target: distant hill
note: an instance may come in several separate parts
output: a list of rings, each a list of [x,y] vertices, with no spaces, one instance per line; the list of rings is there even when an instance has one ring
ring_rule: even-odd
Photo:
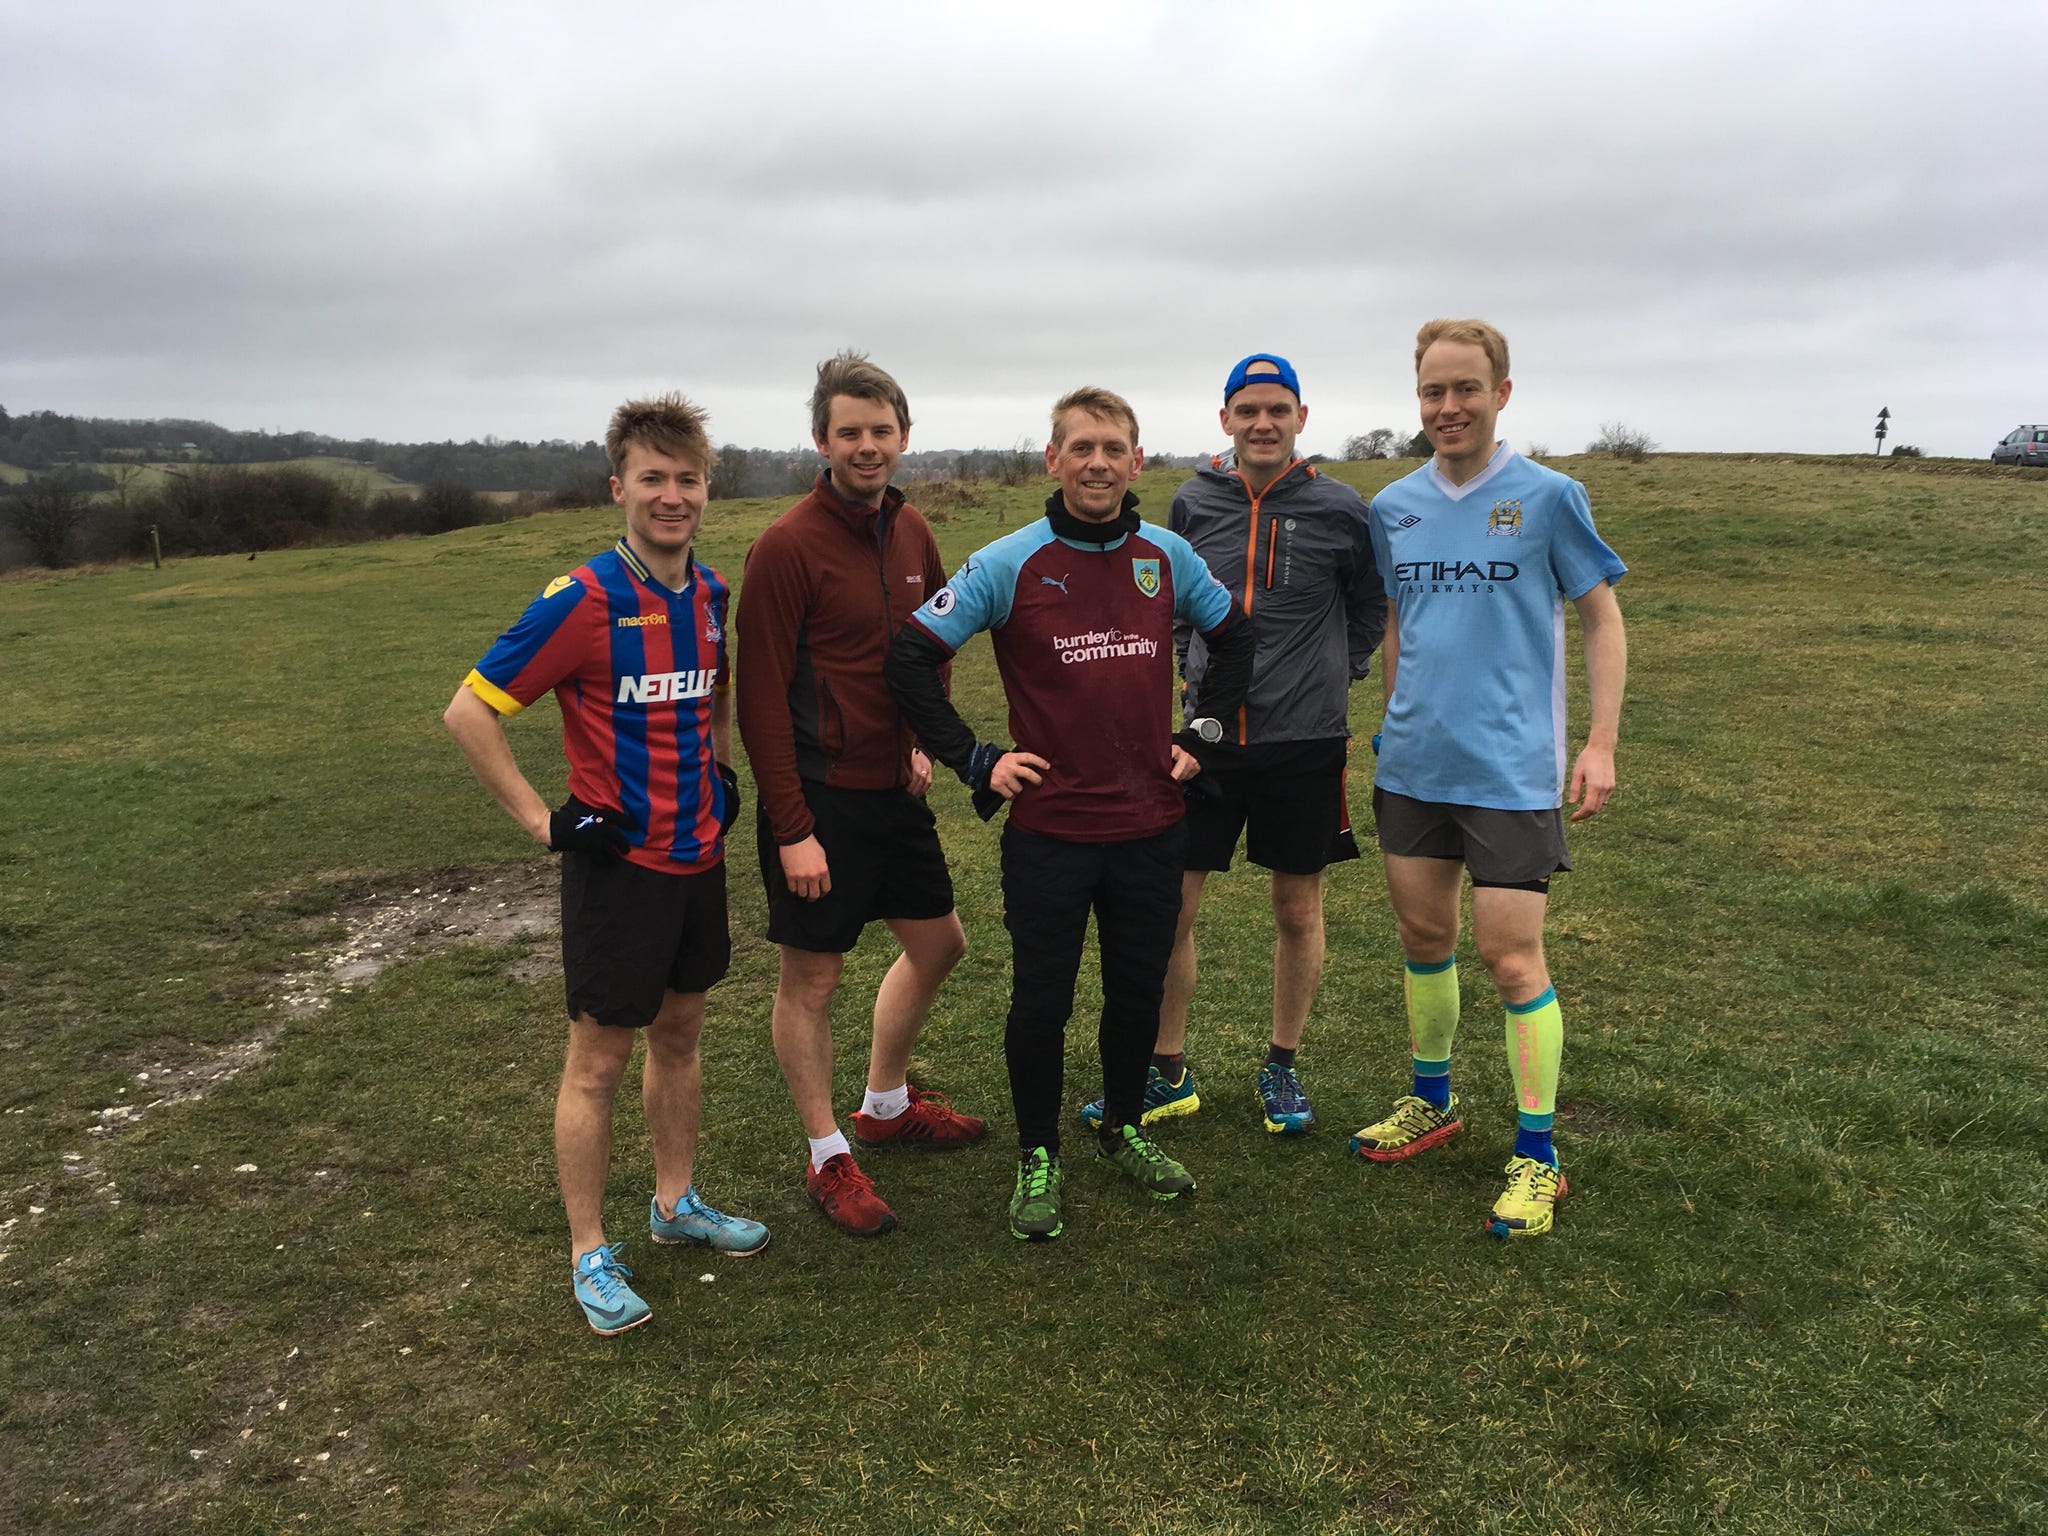
[[[547,493],[602,477],[609,469],[601,446],[595,441],[576,443],[560,440],[532,443],[488,437],[478,442],[388,443],[373,439],[345,440],[310,432],[281,433],[232,431],[208,422],[179,419],[123,420],[75,417],[45,410],[16,416],[0,409],[0,480],[19,480],[25,473],[88,468],[104,473],[117,463],[247,465],[299,463],[318,472],[369,474],[371,491],[389,489],[395,484],[456,486],[477,491]]]

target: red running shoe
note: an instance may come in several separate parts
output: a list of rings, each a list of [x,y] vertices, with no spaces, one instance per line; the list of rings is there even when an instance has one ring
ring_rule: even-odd
[[[955,1112],[944,1094],[922,1092],[913,1085],[907,1085],[910,1103],[903,1114],[886,1120],[856,1111],[851,1118],[854,1139],[864,1146],[901,1143],[922,1145],[940,1149],[953,1149],[977,1143],[985,1133],[985,1120]]]
[[[893,1212],[875,1193],[871,1182],[848,1153],[840,1153],[828,1158],[822,1168],[807,1171],[806,1183],[809,1200],[842,1230],[857,1236],[879,1236],[897,1225]]]

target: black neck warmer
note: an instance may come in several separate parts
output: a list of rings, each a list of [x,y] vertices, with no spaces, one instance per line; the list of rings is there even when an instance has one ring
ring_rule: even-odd
[[[1092,522],[1075,516],[1066,508],[1062,492],[1055,491],[1047,500],[1046,513],[1056,536],[1073,542],[1103,546],[1113,543],[1137,531],[1140,521],[1137,510],[1139,500],[1135,493],[1126,491],[1118,517],[1105,522]]]

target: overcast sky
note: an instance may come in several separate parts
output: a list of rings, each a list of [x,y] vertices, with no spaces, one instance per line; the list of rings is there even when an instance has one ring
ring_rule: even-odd
[[[1572,451],[1619,419],[1671,449],[1868,451],[1877,408],[1892,409],[1895,443],[1978,457],[2015,424],[2048,414],[2048,5],[1084,4],[373,4],[0,4],[0,406],[398,439],[595,437],[627,394],[679,387],[711,410],[715,440],[764,447],[802,442],[815,362],[847,344],[867,350],[908,389],[916,449],[1042,443],[1049,400],[1083,382],[1126,393],[1155,451],[1214,449],[1223,376],[1245,352],[1282,351],[1298,365],[1311,414],[1302,449],[1335,453],[1351,432],[1413,424],[1411,338],[1430,315],[1483,315],[1509,335],[1516,390],[1501,427],[1510,440]]]

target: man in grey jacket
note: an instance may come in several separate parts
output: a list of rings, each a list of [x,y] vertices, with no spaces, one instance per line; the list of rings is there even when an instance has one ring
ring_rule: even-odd
[[[1193,932],[1208,874],[1228,869],[1241,832],[1249,861],[1271,870],[1275,936],[1271,1043],[1256,1079],[1268,1132],[1303,1134],[1315,1118],[1294,1061],[1324,963],[1323,871],[1329,864],[1358,857],[1345,798],[1349,684],[1364,675],[1385,628],[1386,600],[1372,552],[1366,500],[1294,455],[1307,415],[1294,368],[1279,355],[1256,354],[1236,364],[1226,383],[1219,423],[1234,443],[1234,465],[1200,470],[1175,496],[1168,525],[1192,544],[1256,630],[1256,657],[1251,695],[1208,760],[1207,791],[1189,795],[1189,847],[1181,910],[1142,1113],[1144,1124],[1196,1112],[1201,1101],[1182,1052],[1197,970]],[[1209,662],[1205,644],[1183,628],[1175,635],[1185,683],[1195,689]],[[1101,1119],[1099,1100],[1082,1111],[1091,1124]]]

